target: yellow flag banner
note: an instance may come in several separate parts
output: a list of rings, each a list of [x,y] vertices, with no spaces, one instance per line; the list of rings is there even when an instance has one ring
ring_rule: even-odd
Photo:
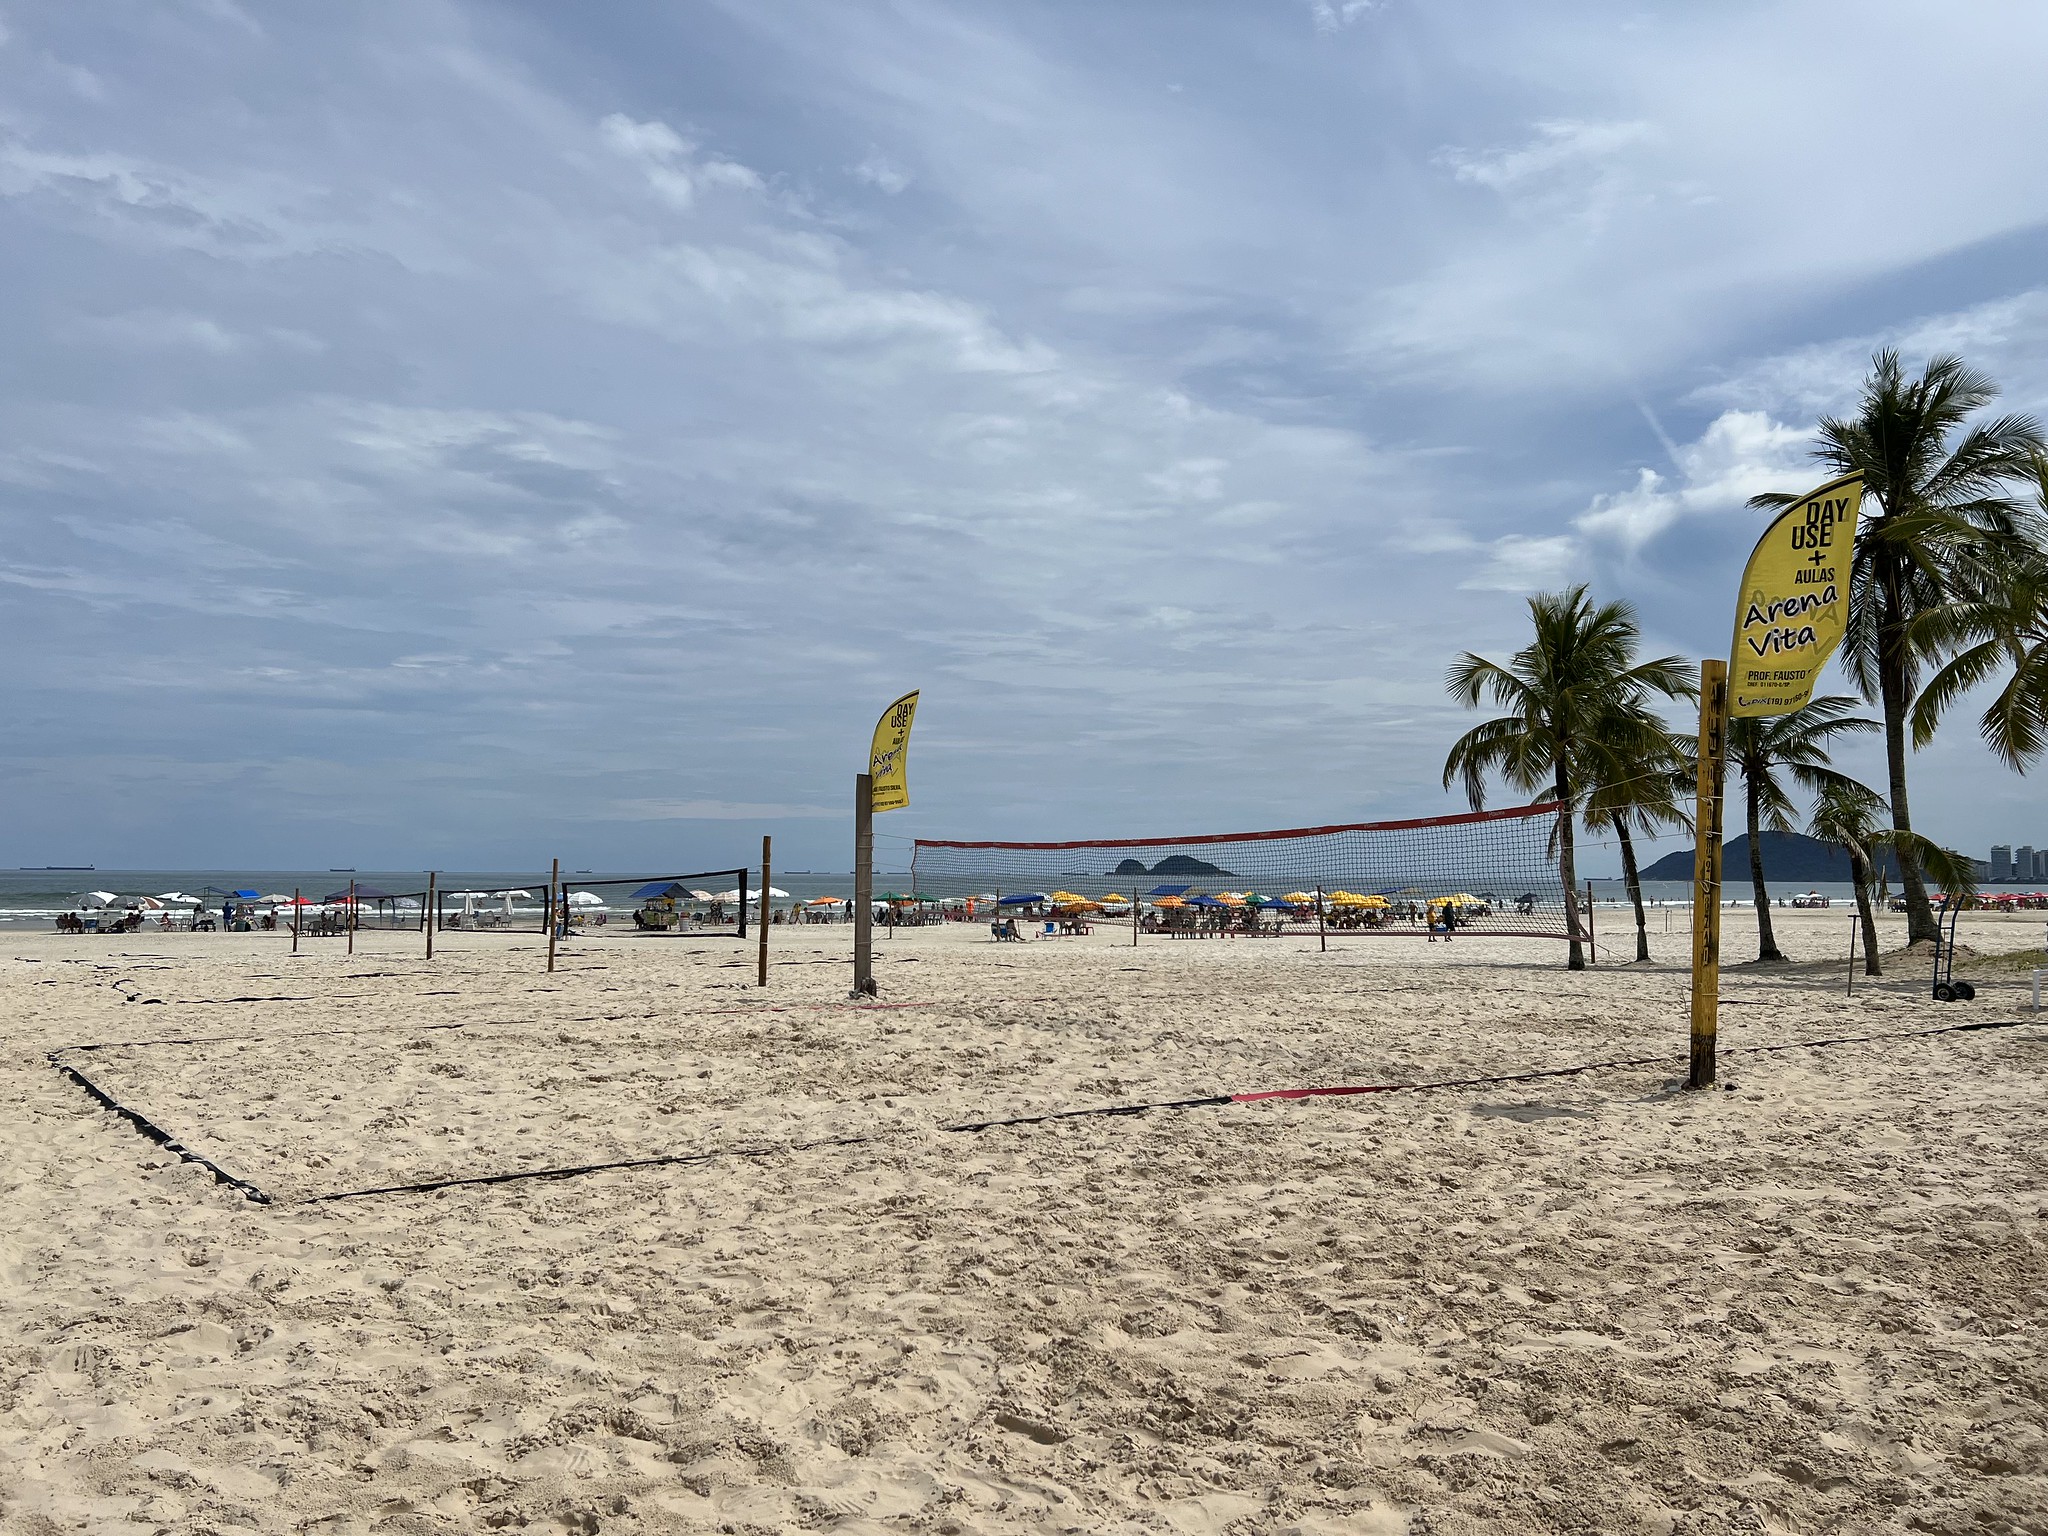
[[[1850,563],[1863,488],[1860,473],[1827,483],[1792,503],[1767,529],[1751,553],[1740,588],[1728,682],[1729,714],[1736,717],[1774,716],[1797,710],[1810,701],[1818,674],[1841,643],[1847,622]]]
[[[919,696],[916,690],[898,699],[886,710],[878,723],[872,740],[869,771],[872,777],[871,809],[878,813],[906,807],[910,803],[907,785],[907,747]]]

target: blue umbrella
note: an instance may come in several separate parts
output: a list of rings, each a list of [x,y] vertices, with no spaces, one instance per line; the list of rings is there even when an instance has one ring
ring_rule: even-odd
[[[1047,902],[1049,898],[1044,893],[1019,893],[1000,897],[1000,905],[1015,905],[1038,904]]]

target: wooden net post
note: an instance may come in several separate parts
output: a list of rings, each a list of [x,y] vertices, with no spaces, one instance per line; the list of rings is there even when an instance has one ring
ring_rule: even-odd
[[[1327,952],[1325,908],[1323,889],[1319,884],[1316,889],[1319,947],[1320,952]]]
[[[547,969],[551,974],[556,969],[556,913],[557,889],[559,882],[559,858],[551,861],[551,874],[546,897]]]
[[[771,886],[771,836],[764,835],[762,845],[761,913],[759,923],[757,977],[757,985],[764,988],[768,985],[769,947],[769,893]]]
[[[876,995],[877,989],[873,974],[872,942],[873,782],[871,774],[863,773],[856,776],[855,814],[854,933],[854,995]]]
[[[292,952],[295,956],[298,952],[301,923],[302,919],[301,888],[295,888],[293,907]]]
[[[425,911],[426,957],[430,961],[433,955],[434,933],[438,916],[436,884],[436,872],[430,872]]]
[[[1715,1084],[1720,953],[1724,767],[1728,700],[1726,662],[1710,658],[1701,663],[1701,704],[1698,749],[1695,874],[1693,897],[1693,948],[1689,1088],[1702,1090]]]
[[[1592,880],[1588,879],[1585,885],[1586,925],[1590,964],[1597,964],[1597,942]]]
[[[353,955],[353,942],[356,924],[356,895],[357,883],[353,878],[349,884],[349,892],[346,924],[347,938],[347,954]]]

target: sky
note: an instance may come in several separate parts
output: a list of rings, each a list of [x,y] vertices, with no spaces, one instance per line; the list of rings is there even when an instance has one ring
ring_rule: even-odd
[[[1747,496],[1811,486],[1814,419],[1849,407],[1874,348],[1958,352],[2002,383],[2004,409],[2048,410],[2048,8],[1982,0],[1532,5],[1496,0],[657,0],[235,4],[235,0],[0,1],[0,607],[4,864],[124,867],[694,868],[753,855],[770,832],[781,868],[848,869],[852,782],[881,709],[918,687],[909,808],[878,819],[882,864],[899,868],[912,838],[1156,837],[1437,813],[1445,750],[1475,719],[1445,697],[1443,671],[1461,649],[1504,658],[1523,641],[1527,594],[1576,582],[1638,606],[1648,654],[1725,654],[1737,574],[1762,524]],[[2048,841],[2041,787],[1992,761],[1966,708],[1913,764],[1915,825],[1955,847]],[[1841,764],[1879,784],[1878,754],[1859,745]]]

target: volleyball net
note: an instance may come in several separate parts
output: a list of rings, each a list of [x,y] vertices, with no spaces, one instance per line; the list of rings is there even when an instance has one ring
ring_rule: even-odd
[[[1457,929],[1479,935],[1570,939],[1571,923],[1556,847],[1559,806],[1548,803],[1427,818],[1175,838],[1035,842],[916,840],[912,861],[913,891],[929,897],[965,897],[1032,914],[1096,907],[1129,913],[1147,929],[1179,936],[1316,934],[1424,937],[1452,909]]]

